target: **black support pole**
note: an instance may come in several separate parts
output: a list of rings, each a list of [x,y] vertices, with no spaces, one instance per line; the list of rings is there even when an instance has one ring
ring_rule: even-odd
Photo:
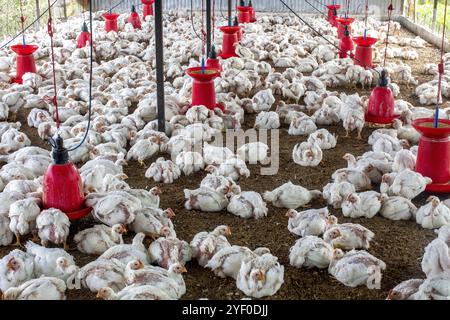
[[[207,52],[207,56],[208,56],[211,50],[211,38],[212,40],[211,31],[212,27],[211,18],[211,12],[212,10],[211,5],[211,1],[213,0],[206,0],[206,43],[207,49],[206,47]]]
[[[228,0],[228,26],[232,26],[233,25],[232,20],[233,22],[232,17],[232,0]]]
[[[156,71],[157,93],[157,99],[158,121],[158,130],[161,132],[165,132],[165,113],[164,90],[164,65],[163,61],[164,57],[163,48],[163,32],[162,9],[162,0],[155,0],[155,41],[156,63]]]

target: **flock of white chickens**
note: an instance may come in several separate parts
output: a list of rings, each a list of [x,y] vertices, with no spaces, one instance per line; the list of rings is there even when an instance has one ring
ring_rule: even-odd
[[[338,137],[319,127],[341,123],[349,135],[354,129],[360,139],[368,97],[327,90],[340,87],[373,87],[377,82],[377,72],[355,66],[350,59],[337,59],[336,50],[293,17],[286,15],[259,15],[257,23],[244,26],[244,40],[235,47],[240,57],[222,61],[223,75],[216,80],[217,100],[225,105],[225,110],[209,110],[203,106],[186,107],[191,97],[192,80],[183,73],[187,66],[198,66],[202,43],[189,32],[191,22],[188,13],[165,14],[166,133],[157,132],[155,53],[151,16],[138,31],[124,22],[126,15],[119,17],[119,32],[104,33],[100,12],[94,15],[95,60],[93,74],[92,126],[85,145],[69,154],[72,162],[78,164],[89,206],[98,224],[74,234],[76,250],[99,257],[85,266],[77,266],[67,246],[70,222],[64,213],[56,209],[41,210],[42,176],[52,160],[49,151],[33,146],[18,122],[7,122],[26,109],[28,113],[28,126],[36,129],[40,138],[45,139],[56,134],[55,109],[48,98],[53,96],[48,36],[45,30],[27,34],[27,42],[40,43],[36,55],[38,74],[25,73],[22,85],[9,84],[15,72],[13,54],[8,50],[0,51],[0,143],[0,159],[4,164],[0,171],[0,246],[22,245],[21,238],[33,234],[33,240],[40,239],[42,246],[30,240],[25,244],[25,251],[15,249],[0,259],[0,289],[5,299],[65,299],[67,290],[88,289],[104,299],[180,299],[186,291],[184,279],[185,263],[193,259],[216,275],[235,279],[237,288],[250,297],[259,298],[275,295],[284,282],[284,268],[268,248],[251,249],[229,244],[230,227],[224,225],[196,234],[190,243],[177,238],[173,223],[174,211],[160,208],[160,188],[134,189],[126,181],[123,166],[133,159],[145,166],[145,160],[160,156],[146,171],[145,177],[159,183],[175,183],[180,176],[204,170],[209,173],[195,190],[185,189],[185,209],[209,212],[226,211],[241,218],[263,219],[268,213],[267,203],[287,209],[288,231],[300,237],[290,249],[290,265],[300,268],[328,268],[330,275],[346,286],[366,285],[369,289],[379,289],[386,264],[366,251],[376,234],[359,224],[341,223],[326,208],[305,210],[314,199],[324,198],[330,206],[342,209],[343,216],[352,218],[381,216],[393,220],[414,220],[424,228],[439,229],[439,236],[425,248],[422,266],[427,278],[409,280],[398,285],[388,296],[393,299],[450,299],[450,204],[431,196],[426,205],[418,208],[410,201],[423,192],[431,180],[414,172],[417,150],[418,134],[410,124],[415,118],[433,116],[433,109],[413,106],[404,100],[396,100],[396,112],[401,115],[391,129],[375,129],[368,141],[373,150],[355,158],[350,152],[344,156],[349,166],[336,171],[322,191],[307,189],[289,182],[263,194],[252,191],[241,191],[238,181],[251,175],[246,163],[266,160],[269,147],[261,142],[245,144],[235,151],[211,144],[212,137],[223,129],[240,129],[246,113],[257,113],[254,128],[259,129],[277,129],[287,123],[289,135],[306,135],[309,139],[293,147],[292,160],[300,166],[318,166],[323,160],[323,150],[336,147]],[[77,145],[85,133],[87,121],[89,65],[89,48],[77,49],[75,42],[82,19],[77,18],[56,24],[55,43],[60,129],[66,148]],[[389,85],[397,97],[400,91],[398,84],[417,85],[408,64],[388,63],[386,69],[392,81]],[[421,38],[399,38],[392,36],[389,41],[408,48],[389,48],[388,57],[419,58],[414,48],[427,45]],[[415,87],[422,105],[436,104],[436,80]],[[385,40],[387,25],[369,17],[369,34]],[[321,19],[309,19],[316,29],[336,42],[335,30]],[[450,57],[447,53],[442,94],[450,98]],[[129,229],[136,233],[131,244],[125,244],[122,237]],[[437,75],[436,64],[425,64],[424,73]],[[355,21],[353,34],[362,34],[364,22]],[[450,108],[442,108],[440,117],[450,119]],[[147,249],[143,243],[146,235],[155,239]],[[379,61],[381,52],[375,49],[375,61]],[[191,150],[200,143],[202,153]],[[370,189],[379,184],[380,193]],[[275,108],[275,97],[282,99]]]

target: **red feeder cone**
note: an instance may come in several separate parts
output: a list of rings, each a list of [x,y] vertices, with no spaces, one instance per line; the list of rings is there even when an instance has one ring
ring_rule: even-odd
[[[436,193],[450,193],[450,120],[439,119],[438,124],[438,128],[434,128],[434,119],[430,118],[424,118],[420,119],[416,119],[413,123],[415,129],[422,134],[419,143],[416,164],[416,171],[423,175],[432,179],[432,184],[427,185],[426,191]]]
[[[379,85],[373,89],[369,99],[368,108],[367,112],[365,116],[365,120],[372,123],[383,124],[388,124],[392,122],[392,121],[399,116],[394,114],[395,109],[394,108],[395,102],[393,94],[391,90],[388,86],[388,80],[386,76],[385,71],[383,70],[379,81]]]
[[[84,22],[82,27],[82,31],[77,39],[77,46],[78,48],[82,48],[86,46],[91,41],[90,38],[90,34],[88,31],[88,29],[86,23]]]
[[[252,1],[250,0],[248,4],[248,5],[250,8],[250,17],[251,15],[250,22],[252,22],[253,23],[257,21],[256,17],[256,13],[254,8],[252,4]]]
[[[139,14],[136,12],[134,4],[133,6],[132,4],[130,16],[128,17],[127,22],[132,24],[135,30],[136,29],[141,29],[141,24]]]
[[[328,10],[328,20],[331,25],[335,27],[339,26],[338,25],[337,20],[336,22],[337,14],[337,10],[339,10],[341,6],[339,5],[326,5],[326,6]]]
[[[222,70],[220,62],[217,58],[217,56],[214,45],[211,46],[211,51],[208,58],[206,63],[206,67],[210,69],[215,69],[220,73]]]
[[[89,213],[91,209],[85,207],[84,202],[85,200],[83,192],[82,180],[74,164],[69,161],[69,155],[67,150],[63,146],[63,139],[58,137],[52,152],[53,162],[47,169],[44,176],[43,185],[43,205],[45,209],[52,208],[56,208],[66,213],[70,220],[74,220],[79,219]]]
[[[238,19],[239,23],[250,23],[251,21],[251,7],[247,6],[237,6],[238,14]]]
[[[344,58],[351,57],[353,54],[354,45],[351,36],[350,38],[349,32],[347,26],[345,26],[345,31],[344,36],[343,38],[339,40],[339,56],[340,58]]]
[[[240,28],[239,26],[223,26],[219,28],[223,33],[222,50],[219,56],[223,58],[223,59],[227,59],[233,57],[238,57],[238,56],[235,52],[235,43],[238,42],[238,36],[237,34]]]
[[[377,41],[377,39],[372,37],[364,37],[360,36],[362,37],[354,37],[353,40],[356,44],[357,46],[355,52],[355,64],[359,65],[365,68],[369,68],[373,66],[372,59],[373,54],[372,53],[372,47]]]
[[[20,44],[11,46],[11,50],[12,50],[17,54],[16,63],[16,77],[13,81],[17,83],[22,84],[22,75],[28,72],[33,73],[37,72],[35,61],[33,54],[39,47],[36,45],[24,45]]]
[[[111,13],[105,13],[104,12],[103,17],[105,20],[105,28],[106,32],[108,32],[113,31],[118,32],[118,27],[117,20],[120,15],[121,14]]]
[[[143,16],[145,20],[146,16],[153,16],[154,14],[153,9],[153,5],[155,1],[156,0],[141,0],[141,1],[143,5]]]
[[[217,69],[209,68],[205,68],[204,73],[202,73],[202,67],[193,67],[186,70],[187,75],[193,78],[192,97],[192,106],[199,105],[203,105],[212,110],[217,107],[224,109],[221,105],[216,103],[216,97],[215,92],[214,79],[220,75]]]
[[[354,18],[336,18],[336,20],[338,24],[338,39],[342,39],[344,37],[345,33],[345,26],[347,26],[350,35],[352,34],[352,30],[351,26],[352,22],[353,24]]]

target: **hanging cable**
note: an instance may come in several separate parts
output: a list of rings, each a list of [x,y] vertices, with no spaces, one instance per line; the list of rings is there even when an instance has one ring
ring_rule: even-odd
[[[320,10],[309,2],[310,1],[306,0],[304,1],[311,6],[311,7],[322,15],[326,17],[328,16]]]
[[[389,42],[390,25],[393,9],[394,11],[393,4],[393,0],[391,0],[390,4],[388,7],[388,27],[386,37],[386,42],[384,58],[383,67],[384,68],[386,64],[387,57],[387,53]]]
[[[439,105],[441,104],[442,98],[442,79],[444,72],[444,64],[445,46],[445,42],[446,20],[448,0],[445,0],[443,28],[442,32],[441,53],[440,62],[438,65],[438,70],[439,74],[438,79],[437,102],[436,110],[435,112],[435,116],[434,127],[436,128],[438,127],[439,113]]]
[[[26,43],[25,35],[24,30],[24,26],[25,18],[23,12],[23,5],[22,0],[19,0],[20,10],[21,17],[20,18],[21,23],[22,41],[23,46],[25,47]]]
[[[220,0],[220,4],[219,5],[220,9],[220,13],[222,17],[222,18],[227,20],[227,19],[223,13],[223,6],[222,8],[223,3],[222,1],[224,0]]]
[[[212,0],[212,44],[214,44],[215,40],[215,0]]]
[[[319,36],[329,43],[332,46],[338,50],[343,53],[348,53],[341,49],[337,46],[331,41],[314,28],[307,22],[301,17],[289,6],[282,0],[278,0],[290,11],[307,26]],[[368,66],[367,68],[369,68],[377,73],[381,76],[381,74],[377,69]],[[361,63],[361,61],[360,60],[353,57],[352,58],[353,60]]]
[[[50,53],[52,69],[54,95],[51,101],[55,108],[56,123],[56,127],[59,132],[60,125],[58,108],[57,97],[56,75],[55,63],[54,50],[53,36],[54,34],[52,24],[52,16],[50,6],[50,0],[48,0],[49,12],[47,25],[48,31],[48,33],[50,37],[50,47],[51,51]]]
[[[112,10],[113,10],[122,4],[125,0],[122,0],[115,5],[111,7],[110,7],[109,11],[112,12]],[[92,1],[93,0],[89,0],[90,5]],[[91,9],[91,6],[90,7]]]
[[[195,29],[194,21],[193,10],[193,0],[191,0],[190,4],[191,4],[190,12],[191,20],[191,26],[194,33],[197,37],[198,39],[202,40],[202,39],[199,35]]]
[[[89,1],[89,13],[90,35],[91,39],[90,40],[90,61],[89,84],[89,95],[88,118],[87,125],[86,127],[85,134],[79,144],[72,148],[67,150],[70,152],[75,150],[82,146],[83,144],[86,140],[89,134],[91,124],[92,108],[92,97],[93,75],[93,47],[94,39],[93,26],[92,1]]]
[[[43,17],[49,10],[49,8],[48,8],[38,16],[35,20],[26,27],[21,32],[17,34],[10,40],[4,44],[0,47],[0,50],[4,49],[6,47],[25,32]],[[51,5],[50,8],[54,6],[57,2],[59,0],[55,0]]]

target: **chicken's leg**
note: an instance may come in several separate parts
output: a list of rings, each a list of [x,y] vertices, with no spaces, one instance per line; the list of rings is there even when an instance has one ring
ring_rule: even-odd
[[[38,236],[38,234],[37,230],[34,230],[32,233],[32,237],[33,235],[32,240],[33,242],[38,243],[40,240]]]
[[[138,160],[138,162],[141,166],[145,168],[146,166],[145,162],[142,160]]]
[[[345,134],[344,138],[348,138],[349,137],[349,133],[348,129],[344,130],[346,131],[346,136]]]
[[[362,135],[361,134],[362,130],[363,129],[359,130],[358,131],[357,139],[359,140],[363,140]]]
[[[15,231],[16,241],[14,245],[14,246],[23,247],[23,246],[20,241],[20,235],[17,231],[16,233]]]

